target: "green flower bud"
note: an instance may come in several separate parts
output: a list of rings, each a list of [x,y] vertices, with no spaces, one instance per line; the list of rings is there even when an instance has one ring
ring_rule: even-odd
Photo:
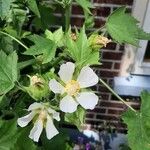
[[[31,97],[37,101],[41,100],[42,98],[47,97],[49,93],[49,89],[48,84],[43,78],[36,75],[32,76],[33,77],[29,76],[30,80],[30,84],[27,88],[26,86],[25,88]]]
[[[106,47],[107,44],[111,42],[111,40],[106,37],[102,36],[103,35],[94,34],[92,35],[88,38],[89,46],[94,50],[98,50],[103,47]]]

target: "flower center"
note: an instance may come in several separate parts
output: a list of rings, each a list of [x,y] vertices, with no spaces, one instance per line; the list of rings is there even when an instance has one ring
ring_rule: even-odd
[[[80,87],[80,86],[78,82],[74,80],[72,80],[68,82],[65,87],[65,91],[66,91],[68,95],[73,96],[77,95],[78,91],[79,93]]]
[[[47,112],[45,110],[41,110],[39,114],[39,119],[40,119],[44,122],[47,118]]]

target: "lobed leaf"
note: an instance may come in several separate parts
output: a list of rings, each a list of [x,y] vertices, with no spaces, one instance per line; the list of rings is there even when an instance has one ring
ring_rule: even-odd
[[[122,117],[125,123],[127,124],[128,128],[128,138],[129,146],[130,146],[132,150],[141,150],[141,149],[145,150],[149,150],[150,148],[150,93],[146,92],[142,92],[141,96],[142,102],[141,108],[139,112],[136,113],[130,110],[129,110],[123,114],[123,117]]]
[[[35,14],[40,18],[41,17],[40,14],[37,4],[36,0],[27,0],[28,7],[32,10],[31,11],[35,12],[33,13]]]
[[[126,13],[125,14],[126,9],[125,7],[121,7],[115,11],[109,16],[107,21],[106,23],[106,27],[109,34],[110,34],[112,38],[121,44],[122,43],[127,43],[131,44],[135,46],[138,46],[139,39],[143,39],[147,40],[150,39],[150,35],[149,33],[145,33],[143,30],[138,27],[138,21],[133,17]]]
[[[7,92],[13,88],[15,84],[14,83],[16,80],[17,82],[17,61],[18,57],[16,53],[17,52],[14,52],[7,56],[3,51],[0,51],[0,84],[1,82],[0,87],[0,95],[6,94]]]
[[[42,37],[38,35],[31,35],[33,36],[29,36],[29,39],[35,43],[35,44],[28,49],[28,50],[23,53],[26,55],[32,55],[34,56],[42,54],[43,56],[43,64],[46,63],[50,62],[54,57],[55,55],[56,50],[56,46],[55,42],[52,41],[46,38]]]
[[[11,6],[12,0],[0,0],[0,17],[2,20],[7,16]]]

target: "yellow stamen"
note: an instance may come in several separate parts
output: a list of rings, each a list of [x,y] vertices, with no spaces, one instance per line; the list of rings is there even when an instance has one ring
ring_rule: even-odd
[[[41,119],[44,123],[47,118],[47,114],[48,115],[46,111],[45,110],[41,110],[39,114],[39,119]]]
[[[68,95],[72,96],[76,96],[78,93],[80,89],[80,86],[78,82],[74,80],[72,80],[68,82],[65,87],[65,91],[66,91]]]

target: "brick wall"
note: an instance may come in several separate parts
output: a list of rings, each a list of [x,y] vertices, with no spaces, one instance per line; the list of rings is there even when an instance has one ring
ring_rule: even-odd
[[[94,110],[90,111],[87,112],[86,119],[86,123],[92,124],[94,128],[102,128],[105,124],[105,128],[107,124],[108,125],[107,127],[111,126],[111,127],[116,129],[120,132],[124,132],[126,129],[126,125],[122,123],[121,117],[121,113],[127,109],[125,105],[121,102],[117,100],[117,98],[110,93],[102,84],[98,84],[95,90],[99,92],[100,99],[99,103]],[[114,76],[118,76],[120,68],[121,61],[124,51],[124,46],[115,43],[111,43],[107,45],[107,47],[102,49],[102,57],[101,62],[103,63],[101,67],[97,68],[95,68],[97,74],[103,79],[111,86],[112,86]],[[99,27],[103,25],[107,17],[112,11],[121,6],[125,4],[128,9],[128,12],[132,12],[133,0],[93,0],[94,6],[96,7],[93,11],[95,15],[95,27]],[[124,97],[124,99],[128,99],[130,104],[136,109],[140,107],[138,102],[137,99],[139,98],[128,97]],[[73,10],[73,14],[77,14],[78,10],[77,6],[74,6],[75,10]],[[81,10],[80,13],[82,14]],[[75,17],[75,15],[72,16]],[[78,20],[77,17],[76,20]]]

